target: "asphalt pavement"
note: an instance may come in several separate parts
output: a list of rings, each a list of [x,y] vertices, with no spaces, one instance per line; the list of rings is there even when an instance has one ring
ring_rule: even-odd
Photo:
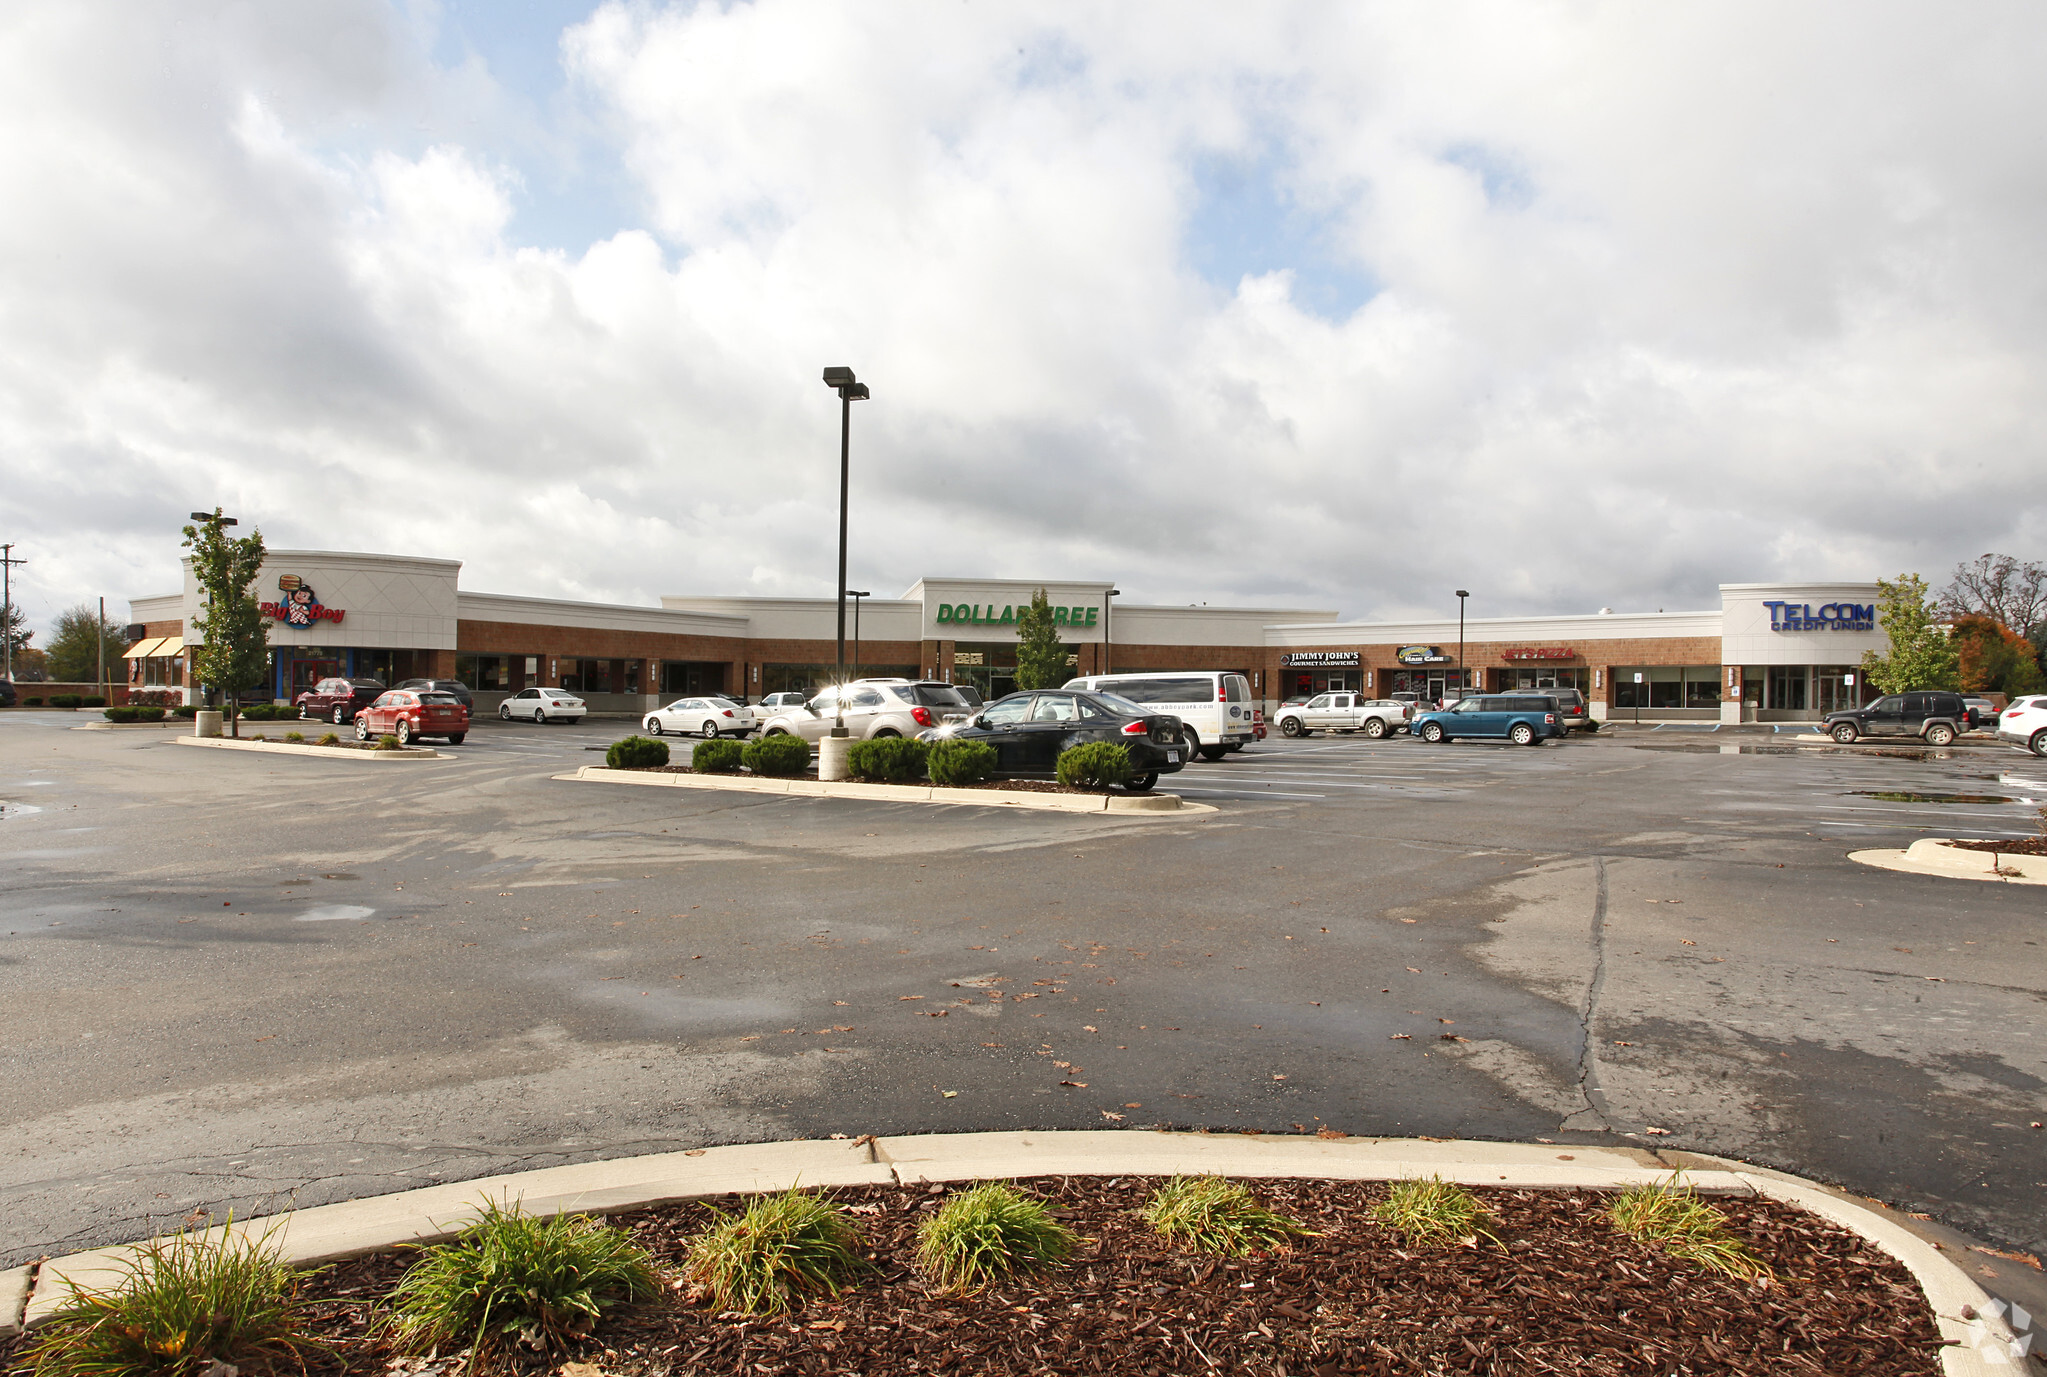
[[[0,1265],[138,1236],[199,1211],[251,1213],[590,1158],[809,1135],[1157,1125],[1627,1144],[1718,1153],[1810,1175],[1941,1219],[2005,1249],[2047,1251],[2046,1085],[2047,903],[2039,889],[1874,871],[1846,854],[1930,835],[2027,836],[2047,795],[2047,762],[2000,747],[1815,749],[1768,737],[1618,730],[1539,748],[1329,737],[1268,742],[1165,783],[1219,813],[1122,817],[615,787],[559,781],[627,726],[483,723],[444,761],[366,763],[178,748],[166,732],[77,731],[82,714],[0,712]]]

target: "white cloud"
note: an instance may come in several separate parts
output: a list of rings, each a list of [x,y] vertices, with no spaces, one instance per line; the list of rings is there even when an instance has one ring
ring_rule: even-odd
[[[357,4],[17,7],[0,20],[0,288],[0,525],[27,550],[29,611],[173,586],[178,519],[218,500],[280,544],[456,555],[470,587],[645,602],[669,591],[823,592],[831,583],[837,413],[817,370],[851,363],[876,390],[855,412],[855,583],[891,592],[925,573],[1112,577],[1139,599],[1289,601],[1383,614],[1437,606],[1464,585],[1480,612],[1710,604],[1717,580],[1868,575],[2047,545],[2047,438],[2041,389],[2047,122],[2035,75],[2047,21],[2034,7],[1494,7],[837,5],[798,0],[663,9],[607,4],[561,41],[580,108],[644,205],[644,222],[571,254],[520,243],[518,206],[545,193],[521,161],[537,137],[480,65],[434,66],[430,15]],[[1262,161],[1323,248],[1377,291],[1342,320],[1306,310],[1285,260],[1217,284],[1191,266],[1201,158]]]

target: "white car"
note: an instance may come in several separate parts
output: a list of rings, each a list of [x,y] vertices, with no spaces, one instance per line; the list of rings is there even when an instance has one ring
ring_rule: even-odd
[[[2037,756],[2047,757],[2047,695],[2032,695],[2012,700],[1997,719],[1996,732],[2000,740],[2029,749]]]
[[[504,720],[523,718],[539,723],[581,720],[587,711],[584,701],[572,693],[556,688],[528,688],[507,699],[500,705],[499,716]]]
[[[692,734],[711,739],[727,733],[743,736],[752,731],[756,724],[752,710],[722,697],[699,697],[681,699],[646,715],[642,725],[648,734],[658,736],[668,733]]]

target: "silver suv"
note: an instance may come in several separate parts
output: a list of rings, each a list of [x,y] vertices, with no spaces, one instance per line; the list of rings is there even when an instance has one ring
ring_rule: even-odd
[[[849,734],[855,738],[912,737],[923,731],[943,725],[948,718],[966,718],[974,710],[953,685],[935,681],[912,681],[901,679],[859,679],[840,687],[827,686],[802,707],[777,709],[762,725],[761,735],[792,734],[814,742],[828,734],[842,715]]]

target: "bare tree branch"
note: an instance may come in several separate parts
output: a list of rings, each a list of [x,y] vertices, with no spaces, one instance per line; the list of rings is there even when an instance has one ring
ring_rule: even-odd
[[[1975,561],[1957,565],[1952,578],[1939,597],[1939,611],[1947,618],[1976,614],[1991,618],[2023,636],[2047,619],[2047,566],[2036,562],[2022,563],[2010,555],[1985,554]]]

